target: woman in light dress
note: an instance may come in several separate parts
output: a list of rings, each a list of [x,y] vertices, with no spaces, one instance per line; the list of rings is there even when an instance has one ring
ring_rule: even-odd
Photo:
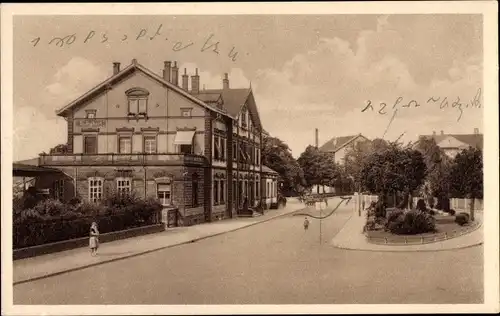
[[[91,254],[92,256],[96,256],[97,254],[97,250],[99,246],[99,238],[98,240],[99,234],[98,228],[96,222],[94,222],[91,224],[90,231],[89,246],[91,250]]]

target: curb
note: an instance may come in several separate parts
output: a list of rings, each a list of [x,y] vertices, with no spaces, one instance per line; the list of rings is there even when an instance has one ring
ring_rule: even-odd
[[[239,227],[233,229],[212,234],[192,239],[174,244],[169,245],[136,253],[128,255],[121,257],[111,259],[104,261],[97,262],[82,266],[78,267],[71,268],[64,270],[43,275],[23,280],[13,282],[13,286],[43,279],[63,274],[85,269],[91,267],[104,264],[139,256],[162,250],[195,242],[212,237],[214,237],[246,228],[259,224],[284,216],[292,214],[296,212],[304,210],[306,208],[299,208],[299,209],[291,211],[287,213],[276,215],[272,217],[251,223],[247,225]]]
[[[485,240],[468,245],[455,247],[451,248],[441,249],[420,249],[410,250],[382,249],[369,249],[355,248],[351,248],[344,246],[339,245],[334,242],[333,241],[338,234],[340,234],[354,215],[351,215],[344,225],[339,231],[333,238],[331,244],[333,247],[344,250],[353,251],[376,252],[389,252],[398,253],[421,252],[436,252],[457,250],[470,248],[483,245]],[[411,245],[389,245],[391,244],[384,245],[372,243],[368,241],[367,242],[369,245],[373,245],[385,247],[389,246],[393,247],[412,246],[418,246],[421,244]],[[465,236],[469,234],[473,233],[483,226],[483,222],[481,222],[475,229],[464,235],[455,237],[448,239],[450,240]],[[435,241],[437,242],[426,243],[429,244],[435,244],[442,241]]]
[[[394,250],[390,249],[386,250],[380,249],[368,249],[350,248],[337,245],[333,244],[332,243],[333,247],[344,250],[350,251],[371,252],[384,252],[399,253],[420,252],[438,252],[451,251],[465,249],[483,245],[484,244],[483,240],[482,242],[476,243],[470,245],[455,247],[456,248],[438,249],[410,250]]]
[[[464,234],[460,235],[453,236],[453,237],[442,240],[436,240],[428,242],[418,244],[418,243],[413,244],[395,243],[389,243],[385,244],[381,243],[376,243],[371,241],[371,240],[372,239],[365,235],[365,237],[368,243],[373,245],[386,246],[392,246],[396,247],[405,246],[415,246],[433,244],[449,240],[451,240],[465,236],[469,235],[469,234],[473,233],[482,227],[482,222],[476,225],[473,229]]]

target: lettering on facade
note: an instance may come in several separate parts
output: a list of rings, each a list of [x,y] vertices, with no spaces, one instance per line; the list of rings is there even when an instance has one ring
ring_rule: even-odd
[[[106,120],[104,119],[81,119],[83,120],[78,120],[76,121],[76,125],[77,127],[86,128],[94,128],[105,127],[106,125]]]

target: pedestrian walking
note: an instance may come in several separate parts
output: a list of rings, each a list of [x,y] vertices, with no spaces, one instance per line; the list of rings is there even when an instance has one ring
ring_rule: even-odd
[[[97,254],[97,250],[99,246],[99,238],[98,240],[99,234],[98,228],[96,222],[92,222],[90,229],[89,247],[90,247],[92,256],[96,256]]]
[[[308,230],[309,225],[309,221],[307,217],[305,217],[304,224],[304,230]]]

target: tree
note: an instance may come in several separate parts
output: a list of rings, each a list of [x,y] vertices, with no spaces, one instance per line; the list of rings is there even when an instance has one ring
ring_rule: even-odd
[[[323,185],[334,186],[339,175],[333,158],[329,153],[322,152],[313,146],[308,146],[304,152],[300,156],[297,161],[304,173],[304,178],[308,187],[315,185]]]
[[[470,210],[471,220],[474,220],[474,208],[475,198],[483,198],[483,162],[482,151],[476,148],[469,147],[468,149],[464,149],[456,155],[451,166],[449,179],[452,193],[456,196],[461,197],[465,197],[470,199]]]
[[[402,194],[404,199],[403,204],[406,206],[410,200],[411,193],[421,186],[425,177],[426,167],[422,154],[415,150],[408,148],[402,148],[395,144],[389,144],[387,148],[376,151],[370,154],[364,162],[360,172],[362,188],[366,189],[379,195],[379,200],[386,204],[387,199],[390,194]]]
[[[416,149],[417,150],[422,153],[427,169],[426,179],[423,188],[423,195],[427,200],[431,207],[433,207],[433,197],[438,197],[441,206],[444,199],[448,199],[450,189],[449,188],[450,159],[448,158],[437,144],[433,138],[421,138],[417,144]]]
[[[363,166],[365,160],[370,153],[374,151],[374,146],[380,145],[380,142],[373,143],[369,141],[364,142],[360,142],[356,143],[353,147],[347,149],[345,156],[345,163],[342,170],[341,174],[345,177],[347,181],[352,183],[352,186],[355,191],[360,191],[361,185],[361,170]]]
[[[303,172],[299,165],[292,155],[288,145],[278,138],[269,136],[263,137],[262,152],[262,164],[278,172],[283,182],[283,187],[279,189],[285,194],[296,193],[301,191],[301,187],[305,185]]]

